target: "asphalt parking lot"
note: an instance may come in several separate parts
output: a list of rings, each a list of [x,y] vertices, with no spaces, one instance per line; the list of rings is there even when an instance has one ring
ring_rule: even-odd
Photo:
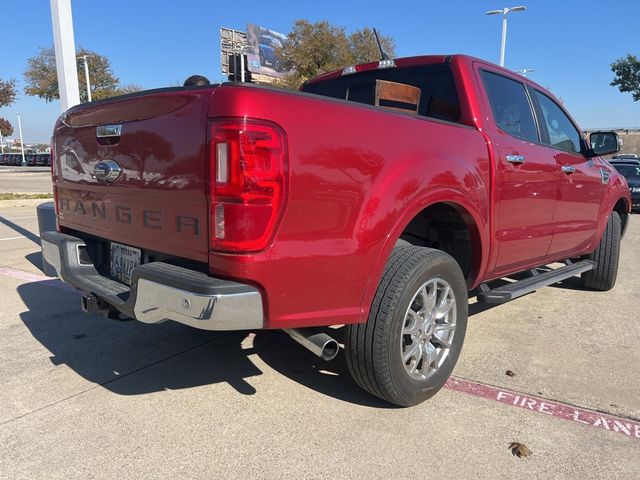
[[[22,167],[0,166],[0,192],[7,192],[11,193],[15,192],[26,193],[52,193],[51,171],[49,167]]]
[[[633,218],[623,242],[621,267],[616,288],[607,294],[581,291],[577,277],[490,310],[472,304],[466,343],[452,382],[431,401],[411,409],[392,408],[359,390],[350,379],[342,354],[334,362],[324,363],[279,332],[212,333],[200,331],[172,323],[153,326],[132,321],[118,322],[80,313],[78,294],[41,274],[35,201],[0,201],[0,479],[130,478],[488,478],[640,478],[640,318],[637,299],[640,295],[640,222]],[[518,459],[508,447],[511,442],[521,442],[533,453]]]

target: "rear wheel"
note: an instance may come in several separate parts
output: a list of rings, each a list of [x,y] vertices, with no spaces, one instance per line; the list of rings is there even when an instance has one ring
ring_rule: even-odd
[[[347,326],[345,346],[348,367],[354,379],[363,389],[391,403],[401,406],[410,406],[423,402],[440,390],[452,372],[461,350],[466,330],[468,311],[468,300],[465,280],[458,264],[450,255],[434,249],[401,245],[397,245],[390,258],[375,296],[367,323]]]
[[[619,214],[613,210],[609,216],[605,230],[598,247],[594,252],[586,257],[586,258],[595,262],[595,268],[581,275],[581,282],[584,288],[601,291],[607,291],[613,288],[616,281],[619,261],[621,234],[621,220]]]

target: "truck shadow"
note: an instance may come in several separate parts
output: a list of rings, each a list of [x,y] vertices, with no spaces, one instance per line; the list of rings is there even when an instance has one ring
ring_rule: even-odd
[[[159,325],[148,325],[135,321],[120,322],[80,312],[78,293],[53,287],[41,281],[20,285],[17,290],[27,308],[19,316],[32,335],[51,353],[50,360],[53,365],[66,365],[82,377],[120,395],[138,395],[157,391],[187,388],[225,382],[242,394],[251,395],[256,391],[245,379],[262,373],[248,358],[240,346],[245,334],[201,331],[170,322]]]
[[[21,235],[30,240],[40,246],[40,240],[38,235],[25,228],[10,220],[1,216],[0,217],[0,225],[3,225],[13,230],[20,235]]]
[[[287,335],[279,331],[261,331],[256,334],[253,344],[255,352],[269,367],[297,383],[317,392],[337,399],[355,404],[377,408],[391,409],[396,407],[365,392],[356,385],[348,370],[343,349],[335,359],[329,362],[324,361],[299,345]],[[341,330],[332,330],[328,332],[341,343]]]
[[[156,325],[148,325],[132,320],[121,322],[84,314],[80,311],[78,294],[72,291],[55,287],[59,280],[21,284],[17,290],[27,308],[19,315],[33,336],[51,353],[50,360],[54,366],[65,365],[83,378],[119,395],[140,395],[158,391],[191,388],[225,382],[241,395],[254,395],[256,391],[249,380],[263,373],[251,359],[257,357],[275,371],[312,390],[347,402],[379,408],[392,408],[389,404],[369,395],[357,387],[350,377],[343,355],[331,362],[323,362],[280,331],[260,331],[253,335],[243,332],[211,332],[194,329],[172,322]]]

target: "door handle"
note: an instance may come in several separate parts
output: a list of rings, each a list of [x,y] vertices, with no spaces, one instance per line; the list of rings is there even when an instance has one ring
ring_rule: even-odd
[[[564,173],[571,174],[575,172],[576,170],[574,166],[562,166],[561,168]]]
[[[522,155],[507,155],[506,158],[507,162],[514,164],[521,164],[525,163],[525,157]]]

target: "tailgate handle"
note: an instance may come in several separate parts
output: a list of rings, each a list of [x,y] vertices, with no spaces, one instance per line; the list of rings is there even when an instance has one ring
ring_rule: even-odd
[[[97,138],[121,137],[122,125],[120,124],[114,124],[112,125],[103,125],[97,126],[96,133]]]
[[[507,162],[514,164],[521,164],[525,163],[525,157],[522,155],[507,155],[506,158]]]

